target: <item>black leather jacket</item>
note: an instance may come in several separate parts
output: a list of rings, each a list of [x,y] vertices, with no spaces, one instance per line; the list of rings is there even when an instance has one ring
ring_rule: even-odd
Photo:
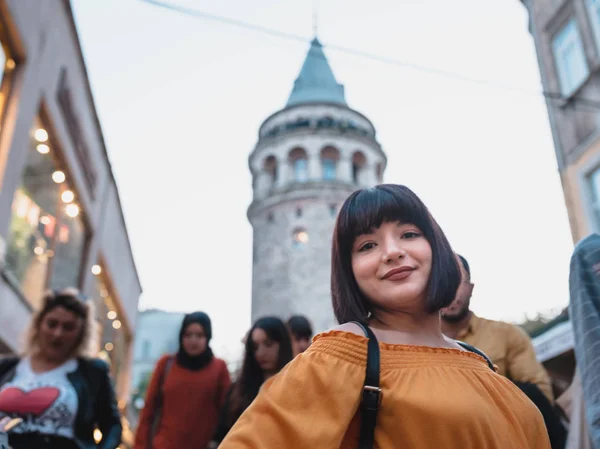
[[[78,368],[67,376],[77,393],[78,399],[78,408],[74,428],[75,441],[81,449],[116,449],[121,441],[122,427],[114,390],[106,363],[98,359],[78,358]],[[21,359],[15,357],[0,358],[0,387],[14,378],[17,365]],[[102,433],[102,441],[96,445],[93,435],[96,426]]]

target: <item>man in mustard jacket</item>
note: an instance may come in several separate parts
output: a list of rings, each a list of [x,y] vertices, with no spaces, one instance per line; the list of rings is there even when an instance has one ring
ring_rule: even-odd
[[[550,379],[544,367],[537,360],[534,348],[528,335],[521,329],[513,324],[481,318],[475,315],[470,309],[470,302],[474,285],[471,281],[469,265],[465,258],[459,255],[460,264],[463,277],[454,301],[448,308],[442,310],[442,330],[446,336],[462,341],[476,347],[488,355],[496,366],[499,374],[509,378],[516,383],[534,384],[553,403],[553,395]]]

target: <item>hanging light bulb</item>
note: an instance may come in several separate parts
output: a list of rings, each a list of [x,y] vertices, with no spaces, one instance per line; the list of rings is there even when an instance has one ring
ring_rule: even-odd
[[[56,171],[52,173],[52,178],[55,183],[59,184],[63,183],[66,179],[64,172],[60,171]]]
[[[68,204],[66,208],[66,212],[69,217],[74,218],[78,216],[79,212],[79,207],[76,205],[72,203],[70,204]]]
[[[50,151],[50,149],[48,145],[43,143],[41,143],[36,146],[36,150],[39,151],[37,152],[44,155],[49,153]]]
[[[48,139],[48,134],[46,130],[42,128],[37,128],[34,134],[35,139],[39,142],[46,142]]]
[[[112,320],[116,319],[117,315],[117,313],[116,312],[111,310],[107,314],[107,318],[111,320]]]
[[[92,274],[97,275],[101,274],[102,270],[101,266],[96,264],[91,269]]]
[[[117,330],[121,328],[121,322],[118,320],[114,320],[116,321],[113,321],[112,327]]]
[[[66,190],[61,194],[61,198],[64,203],[71,203],[74,199],[75,195],[74,194],[71,190]]]

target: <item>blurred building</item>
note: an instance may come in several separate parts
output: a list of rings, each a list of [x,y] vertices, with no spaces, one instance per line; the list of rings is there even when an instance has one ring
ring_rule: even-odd
[[[93,98],[70,4],[62,0],[0,0],[0,269],[0,352],[13,353],[19,350],[21,336],[45,289],[77,286],[95,302],[99,325],[99,354],[110,362],[121,408],[126,404],[129,392],[132,345],[141,288],[133,258],[116,184],[113,176]]]
[[[150,309],[139,313],[136,328],[136,338],[134,344],[131,391],[135,392],[146,377],[150,376],[159,358],[165,354],[178,352],[178,337],[184,315],[184,313],[168,312],[155,309]]]
[[[529,13],[529,28],[535,43],[543,88],[546,93],[546,101],[555,150],[574,243],[591,233],[600,231],[600,71],[600,0],[521,0]]]
[[[338,83],[324,53],[322,44],[315,38],[312,42],[299,74],[284,108],[267,118],[260,128],[257,144],[248,159],[253,179],[253,200],[248,210],[248,216],[253,228],[253,263],[252,320],[264,315],[277,315],[285,319],[294,314],[305,314],[312,322],[317,332],[325,330],[334,324],[330,294],[330,270],[331,242],[335,220],[340,206],[352,191],[380,183],[387,163],[386,156],[376,138],[375,128],[368,118],[347,104],[343,85]]]
[[[574,350],[574,338],[572,325],[569,319],[568,309],[563,309],[565,310],[553,319],[530,334],[536,352],[537,358],[544,366],[548,372],[552,380],[555,397],[560,396],[568,387],[571,383],[574,375],[576,364]]]

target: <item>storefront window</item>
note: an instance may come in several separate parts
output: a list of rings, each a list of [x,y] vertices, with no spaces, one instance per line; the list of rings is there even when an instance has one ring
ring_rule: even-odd
[[[131,340],[130,334],[119,313],[116,301],[109,288],[106,278],[99,265],[95,265],[92,271],[96,276],[95,297],[96,309],[100,335],[99,338],[100,345],[99,350],[99,356],[108,362],[110,366],[112,375],[118,385],[122,375],[128,371],[128,358]]]
[[[14,71],[16,65],[9,48],[8,43],[8,39],[4,24],[0,21],[0,120],[3,115],[5,105],[10,89],[12,74]]]
[[[87,233],[74,191],[70,185],[65,173],[58,164],[47,132],[39,121],[31,130],[31,139],[21,183],[15,194],[13,201],[9,240],[6,257],[7,268],[21,285],[22,293],[36,308],[44,290],[48,288],[58,289],[71,286],[79,287],[80,282],[81,264],[87,238]]]

